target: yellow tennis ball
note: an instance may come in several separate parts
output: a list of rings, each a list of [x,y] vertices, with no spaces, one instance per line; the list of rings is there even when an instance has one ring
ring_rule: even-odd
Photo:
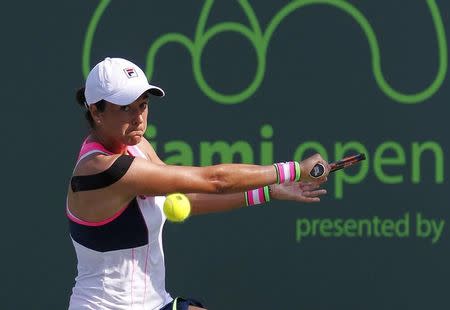
[[[191,208],[189,200],[184,194],[180,193],[174,193],[167,196],[163,206],[163,210],[168,220],[175,222],[181,222],[185,220],[190,214]]]

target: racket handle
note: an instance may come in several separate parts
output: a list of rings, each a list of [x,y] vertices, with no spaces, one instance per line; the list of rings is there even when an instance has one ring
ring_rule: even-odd
[[[325,172],[325,166],[323,164],[319,163],[317,163],[310,172],[309,175],[314,178],[318,178],[322,176]]]
[[[360,153],[360,154],[352,156],[350,156],[335,162],[329,164],[330,168],[330,172],[336,171],[345,168],[354,164],[358,162],[366,159],[366,157],[364,153]],[[318,178],[322,176],[325,172],[325,168],[323,164],[319,163],[317,163],[310,172],[310,176],[314,178]]]

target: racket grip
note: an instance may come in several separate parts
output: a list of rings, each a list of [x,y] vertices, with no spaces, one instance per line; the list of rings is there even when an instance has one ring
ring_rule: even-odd
[[[325,172],[325,166],[323,164],[319,163],[317,163],[310,172],[309,175],[314,178],[318,178],[322,176]]]
[[[331,166],[330,164],[330,172],[334,172],[335,171],[340,170],[346,167],[345,165],[335,165]]]

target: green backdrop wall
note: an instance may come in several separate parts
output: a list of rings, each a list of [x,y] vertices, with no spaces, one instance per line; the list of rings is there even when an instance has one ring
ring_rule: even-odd
[[[375,1],[305,0],[293,1],[98,1],[4,3],[2,13],[3,58],[2,91],[3,174],[2,277],[1,285],[2,309],[66,309],[77,267],[65,216],[65,195],[72,168],[87,127],[74,98],[75,90],[83,84],[85,74],[94,64],[108,56],[128,58],[143,67],[151,81],[164,88],[168,96],[151,104],[147,136],[154,144],[160,157],[172,164],[204,165],[222,162],[251,162],[260,164],[301,158],[317,150],[331,161],[349,153],[365,152],[369,159],[360,166],[333,175],[325,187],[330,191],[320,204],[308,205],[275,201],[264,207],[195,217],[180,225],[167,223],[164,233],[167,273],[167,288],[172,294],[198,297],[212,309],[446,309],[450,307],[448,291],[450,277],[448,167],[449,152],[448,125],[450,90],[447,73],[450,4],[444,0]]]

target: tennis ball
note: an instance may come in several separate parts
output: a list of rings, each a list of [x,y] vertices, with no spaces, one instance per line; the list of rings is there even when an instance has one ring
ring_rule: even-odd
[[[163,210],[168,220],[175,222],[181,222],[185,220],[190,214],[191,208],[189,200],[184,194],[180,193],[174,193],[167,196],[163,206]]]

